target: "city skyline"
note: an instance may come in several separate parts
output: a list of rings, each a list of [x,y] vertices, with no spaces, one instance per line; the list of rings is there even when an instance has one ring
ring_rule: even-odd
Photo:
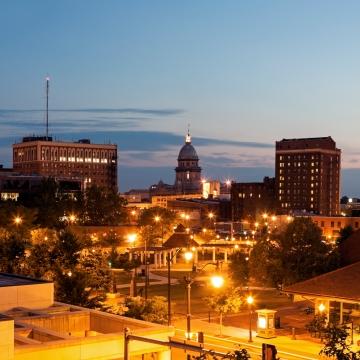
[[[44,79],[47,73],[51,77],[50,99],[50,132],[59,139],[75,139],[88,137],[95,141],[115,141],[119,148],[120,190],[146,186],[161,179],[173,183],[177,153],[183,141],[189,123],[205,176],[244,181],[255,181],[274,172],[274,142],[283,138],[332,136],[342,150],[343,184],[342,194],[357,196],[357,184],[360,178],[360,150],[356,135],[360,129],[357,99],[359,70],[357,64],[360,57],[357,41],[360,31],[356,18],[360,5],[353,0],[341,5],[331,1],[292,3],[282,1],[270,4],[263,2],[183,2],[171,5],[164,2],[110,2],[107,7],[95,1],[63,2],[59,4],[48,4],[44,1],[35,2],[17,1],[3,6],[0,16],[0,32],[4,35],[2,45],[3,56],[0,60],[0,163],[11,166],[11,143],[25,135],[44,132]]]

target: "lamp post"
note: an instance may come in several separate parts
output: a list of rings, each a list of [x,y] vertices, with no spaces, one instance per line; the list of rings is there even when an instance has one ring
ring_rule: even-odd
[[[210,221],[210,223],[212,223],[213,228],[215,231],[215,216],[213,212],[210,212],[208,215],[208,217]]]
[[[136,267],[134,267],[132,273],[131,284],[131,288],[130,295],[132,292],[132,296],[137,296],[136,281]],[[127,235],[127,239],[132,248],[134,247],[134,243],[135,243],[137,239],[137,235],[136,233],[132,233]],[[129,253],[129,261],[131,261],[133,260],[131,250],[130,248]]]
[[[167,283],[168,313],[168,326],[171,326],[171,264],[174,258],[181,250],[181,248],[177,248],[172,256],[168,253],[166,258],[167,262],[167,274],[168,276]],[[190,261],[193,257],[193,253],[190,251],[186,251],[184,255],[184,257],[186,261]]]
[[[148,274],[148,253],[147,249],[148,241],[148,236],[149,235],[145,236],[145,245],[144,249],[145,255],[145,290],[145,300],[147,300],[148,296],[148,287],[149,283]]]
[[[163,228],[163,222],[160,220],[162,220],[160,216],[158,216],[158,215],[154,217],[154,221],[158,224],[159,223],[161,223],[161,241],[163,245],[163,239],[164,235]]]
[[[254,301],[254,298],[250,295],[249,295],[246,300],[248,304],[249,310],[249,337],[248,342],[253,342],[252,337],[252,305]]]
[[[188,275],[184,277],[186,288],[187,297],[186,295],[187,302],[187,306],[186,323],[187,324],[186,329],[186,339],[189,340],[191,339],[191,286],[194,281],[196,277],[196,272],[194,276]],[[218,274],[211,277],[211,285],[216,288],[221,288],[224,284],[224,278],[220,275]],[[219,268],[219,262],[215,262],[217,263],[208,263],[203,266],[199,271],[200,273],[207,265],[212,265],[216,266],[217,271]]]

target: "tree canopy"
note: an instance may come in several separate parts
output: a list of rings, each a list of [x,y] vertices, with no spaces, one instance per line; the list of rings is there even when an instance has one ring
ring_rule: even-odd
[[[334,269],[338,266],[338,256],[337,249],[325,242],[322,238],[321,230],[309,217],[297,217],[285,227],[270,234],[267,234],[258,240],[251,253],[250,260],[250,276],[261,283],[275,285],[280,284],[285,285],[308,279],[315,276]]]

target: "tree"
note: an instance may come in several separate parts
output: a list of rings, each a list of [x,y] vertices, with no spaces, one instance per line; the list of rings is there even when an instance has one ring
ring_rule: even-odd
[[[219,294],[214,295],[205,299],[205,301],[211,309],[219,313],[220,335],[222,334],[222,325],[223,315],[230,313],[235,313],[239,311],[243,302],[243,298],[238,287]]]
[[[54,266],[53,268],[54,261],[51,255],[52,247],[54,242],[47,241],[43,241],[37,243],[31,246],[30,253],[26,260],[26,269],[28,274],[33,277],[37,278],[41,278],[51,280],[54,278]]]
[[[318,333],[319,335],[325,331],[327,318],[325,314],[316,314],[313,318],[309,323],[305,325],[305,329],[309,331],[312,334],[314,334]]]
[[[0,202],[0,227],[6,229],[7,231],[15,233],[18,236],[25,240],[29,239],[30,235],[30,230],[33,226],[36,215],[36,210],[27,208],[17,204],[12,201],[7,201],[5,202]]]
[[[350,225],[340,229],[340,235],[338,239],[337,240],[337,245],[340,245],[348,238],[354,233],[354,230],[352,226]]]
[[[84,210],[81,217],[82,222],[87,225],[93,225],[98,226],[103,225],[116,226],[127,221],[127,213],[125,209],[126,201],[123,197],[122,199],[115,190],[103,187],[92,185],[86,189],[84,197]]]
[[[102,252],[101,249],[93,249],[85,254],[82,254],[80,260],[80,270],[84,271],[87,274],[86,285],[91,288],[91,290],[99,292],[108,292],[111,288],[112,282],[112,278],[108,264],[107,258],[107,254]]]
[[[26,241],[20,236],[14,233],[11,233],[1,228],[0,235],[0,271],[10,273],[23,273],[24,271],[25,252],[26,246]]]
[[[52,229],[44,228],[35,228],[30,231],[31,236],[30,239],[31,244],[37,244],[44,243],[53,244],[57,236],[57,234],[56,230]]]
[[[319,354],[327,356],[329,358],[334,358],[338,360],[356,360],[360,359],[360,351],[353,352],[347,342],[348,332],[349,328],[345,325],[339,326],[335,324],[329,324],[325,331],[325,342],[324,347]]]
[[[332,250],[330,246],[323,242],[321,229],[313,222],[311,218],[305,217],[297,217],[281,232],[277,236],[277,240],[279,245],[277,255],[281,261],[282,281],[283,284],[289,284],[305,280],[330,270],[328,265]]]
[[[215,355],[215,353],[211,351],[207,353],[192,357],[193,360],[220,360],[224,359],[233,360],[247,360],[251,358],[249,352],[244,348],[240,349],[237,349],[231,352],[230,352],[223,356],[219,356]]]
[[[140,297],[130,297],[126,298],[125,302],[125,306],[128,310],[123,314],[126,316],[141,320],[162,324],[167,324],[167,298],[160,296],[155,296],[150,299],[145,300],[144,298]]]
[[[141,228],[141,235],[142,239],[148,241],[148,246],[156,243],[156,239],[164,239],[167,234],[171,232],[176,221],[176,213],[168,209],[156,206],[158,207],[155,207],[143,210],[140,215],[138,220],[138,224]]]
[[[249,263],[247,255],[239,251],[234,253],[231,257],[231,261],[229,264],[229,272],[233,282],[237,285],[240,286],[244,286],[248,284],[249,278]]]
[[[321,229],[309,218],[305,217],[297,217],[285,227],[265,236],[258,240],[252,251],[250,258],[250,273],[255,279],[264,284],[269,283],[273,285],[280,285],[289,284],[304,280],[334,269],[338,266],[338,253],[336,249],[325,243],[322,239]]]
[[[282,282],[281,263],[279,257],[279,245],[276,241],[272,240],[270,236],[267,233],[260,237],[254,246],[250,254],[249,265],[249,278],[252,278],[260,284],[273,286]]]
[[[76,270],[64,272],[58,270],[56,274],[55,291],[55,296],[56,300],[62,302],[75,305],[84,306],[88,306],[90,293],[87,289],[87,278],[85,272]]]
[[[59,224],[60,218],[63,214],[63,210],[60,205],[60,202],[58,198],[58,194],[59,188],[57,183],[54,178],[49,177],[43,179],[40,186],[38,190],[33,196],[28,206],[37,208],[37,213],[36,222],[39,226],[53,228]]]
[[[53,260],[57,267],[64,271],[74,270],[79,263],[80,259],[80,253],[87,245],[84,240],[78,237],[68,229],[60,231],[59,235],[53,247],[51,256]]]

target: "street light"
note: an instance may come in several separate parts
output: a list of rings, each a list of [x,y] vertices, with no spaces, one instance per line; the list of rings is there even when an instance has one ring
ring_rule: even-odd
[[[131,276],[132,274],[131,283],[131,287],[133,296],[135,296],[137,295],[136,282],[136,267],[134,267]],[[130,245],[133,247],[137,239],[137,234],[135,233],[131,233],[127,235],[127,239]],[[129,249],[129,261],[132,261],[132,256],[131,249]]]
[[[76,216],[74,214],[70,214],[68,218],[70,223],[72,223],[73,224],[76,220]]]
[[[250,294],[246,299],[249,309],[249,338],[248,342],[253,342],[252,337],[252,304],[254,303],[254,299]]]
[[[22,218],[20,216],[16,216],[13,221],[14,221],[15,225],[20,225],[22,222]]]
[[[127,239],[130,244],[134,244],[134,242],[135,242],[137,238],[137,234],[136,233],[132,233],[127,235]]]
[[[323,303],[320,303],[318,307],[318,309],[321,314],[325,311],[326,307]]]
[[[172,256],[169,254],[171,254],[169,251],[166,257],[167,265],[168,280],[167,289],[168,297],[167,295],[168,301],[168,326],[171,326],[171,264],[173,260],[182,249],[180,248],[177,248]]]
[[[215,230],[215,214],[212,212],[211,211],[208,215],[208,217],[210,221],[211,222],[212,222],[213,227]]]
[[[193,272],[195,275],[192,276],[190,275],[185,276],[184,278],[186,286],[187,298],[187,308],[186,321],[187,325],[186,330],[186,340],[190,340],[192,335],[191,330],[191,286],[194,281],[196,277],[196,272],[201,272],[205,267],[209,265],[215,265],[218,272],[219,268],[219,262],[215,262],[217,263],[209,263],[205,264],[202,268],[197,271]],[[224,284],[225,281],[223,277],[219,274],[214,274],[216,275],[211,276],[210,281],[211,285],[215,288],[221,288]]]
[[[191,261],[193,258],[193,252],[189,250],[188,250],[184,253],[184,257],[187,262]]]
[[[220,288],[224,285],[224,281],[225,281],[223,277],[220,275],[213,275],[211,278],[211,283],[214,288]]]

